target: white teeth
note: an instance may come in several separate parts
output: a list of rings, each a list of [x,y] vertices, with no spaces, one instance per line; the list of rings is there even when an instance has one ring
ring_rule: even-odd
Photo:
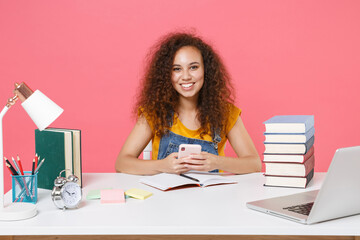
[[[192,83],[188,84],[181,84],[182,86],[186,88],[190,87],[195,83]]]

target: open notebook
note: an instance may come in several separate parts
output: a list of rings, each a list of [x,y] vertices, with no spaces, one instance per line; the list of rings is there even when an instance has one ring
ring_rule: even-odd
[[[237,181],[229,178],[217,175],[200,173],[185,173],[184,175],[188,176],[189,178],[177,174],[162,173],[151,176],[142,177],[139,181],[142,183],[164,191],[174,188],[182,186],[190,186],[192,185],[197,186],[204,187],[212,185],[225,184],[237,183]],[[190,178],[197,179],[198,181],[193,180]]]

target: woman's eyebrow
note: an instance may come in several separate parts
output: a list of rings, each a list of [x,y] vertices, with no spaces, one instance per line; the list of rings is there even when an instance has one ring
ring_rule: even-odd
[[[198,62],[190,62],[192,63],[188,64],[189,66],[192,65],[197,64],[201,64]],[[179,64],[174,64],[171,66],[175,67],[173,66],[177,66],[181,67],[183,65]]]

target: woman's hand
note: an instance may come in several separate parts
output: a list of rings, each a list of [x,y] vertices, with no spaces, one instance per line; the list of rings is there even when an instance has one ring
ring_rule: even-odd
[[[219,168],[218,165],[219,156],[210,153],[204,152],[199,153],[201,154],[192,154],[188,157],[184,157],[183,160],[185,168],[186,166],[189,170],[206,171],[211,171]]]
[[[175,152],[167,156],[165,159],[159,160],[157,161],[161,161],[161,170],[162,172],[180,174],[186,172],[190,169],[189,168],[185,166],[184,161],[183,159],[178,159],[178,154],[179,153]]]

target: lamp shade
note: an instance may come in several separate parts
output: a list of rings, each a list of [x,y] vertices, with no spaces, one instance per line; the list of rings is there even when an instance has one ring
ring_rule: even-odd
[[[41,131],[47,127],[61,115],[64,110],[56,104],[46,96],[38,90],[36,91],[23,102],[22,101],[22,106],[27,113],[39,129]]]

